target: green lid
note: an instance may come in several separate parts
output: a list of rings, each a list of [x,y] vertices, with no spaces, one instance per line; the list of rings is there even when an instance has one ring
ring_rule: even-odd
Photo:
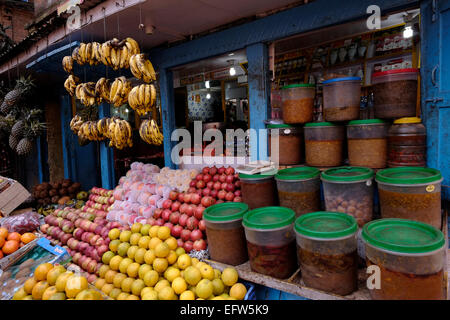
[[[365,120],[355,120],[349,121],[348,125],[359,125],[376,124],[386,124],[386,122],[380,119],[367,119]]]
[[[374,173],[372,169],[363,167],[353,167],[349,166],[347,167],[340,167],[329,169],[323,172],[321,176],[323,180],[341,182],[351,182],[365,180],[373,178]]]
[[[244,216],[243,221],[243,225],[246,227],[258,229],[262,229],[266,230],[279,228],[287,226],[293,223],[295,218],[295,212],[291,209],[283,207],[278,207],[274,206],[272,207],[264,207],[252,210],[247,212]]]
[[[354,217],[345,213],[333,212],[315,212],[302,215],[298,217],[295,223],[295,229],[299,234],[310,237],[328,239],[345,237],[355,233],[357,230],[357,223]]]
[[[314,88],[316,86],[313,84],[290,84],[292,85],[287,85],[282,87],[282,89],[286,89],[302,87],[310,88]]]
[[[402,253],[421,253],[430,252],[441,248],[445,243],[444,234],[434,227],[425,223],[403,219],[382,219],[375,220],[364,225],[362,233],[362,237],[365,242],[375,247],[391,251]]]
[[[305,127],[316,127],[331,126],[335,127],[338,126],[330,122],[309,122],[311,123],[307,123],[306,122]]]
[[[283,169],[279,171],[278,172],[275,176],[276,179],[281,180],[303,180],[315,178],[319,176],[320,172],[320,170],[316,168],[310,167],[305,167],[296,167]]]
[[[288,124],[269,124],[268,123],[267,128],[297,128],[293,126]]]
[[[272,178],[275,174],[277,174],[278,169],[275,169],[261,173],[255,174],[249,174],[239,173],[239,177],[240,179],[249,180],[260,180]]]
[[[248,205],[244,203],[240,202],[223,202],[225,203],[216,204],[205,209],[203,213],[203,218],[208,221],[217,222],[231,221],[234,220],[241,219],[248,210]]]
[[[377,172],[376,176],[376,180],[379,182],[395,184],[424,184],[429,183],[436,182],[442,179],[442,176],[439,170],[434,169],[430,168],[416,167],[400,167],[396,168],[383,169]]]

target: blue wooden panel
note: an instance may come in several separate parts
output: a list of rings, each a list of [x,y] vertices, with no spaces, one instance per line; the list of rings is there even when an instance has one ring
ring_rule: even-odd
[[[383,12],[417,5],[420,1],[414,0],[350,0],[346,1],[336,0],[317,0],[309,4],[297,7],[244,24],[215,33],[166,49],[155,49],[150,52],[152,61],[156,65],[161,69],[175,66],[236,50],[258,43],[271,41],[320,28],[362,18],[367,16],[366,11],[367,7],[374,4],[379,5]]]
[[[167,69],[163,69],[159,71],[159,80],[160,88],[161,104],[162,114],[164,143],[164,156],[165,166],[173,168],[176,168],[176,165],[172,162],[171,155],[171,151],[173,147],[176,143],[171,141],[171,134],[175,128],[175,112],[174,101],[173,78],[173,72]]]
[[[37,159],[38,178],[39,182],[40,183],[44,182],[44,178],[43,165],[42,158],[41,141],[41,137],[37,137],[36,140]]]
[[[250,153],[252,161],[259,160],[268,160],[267,143],[267,134],[264,122],[268,117],[268,113],[270,102],[270,87],[268,75],[269,70],[268,59],[268,49],[266,44],[259,43],[250,46],[246,48],[246,51],[248,63],[248,79],[249,101],[250,123],[250,128],[256,130],[258,134],[256,135],[250,135]]]
[[[99,147],[100,157],[101,177],[102,187],[106,189],[113,189],[115,186],[115,180],[114,161],[113,150],[108,145],[108,141],[103,142],[99,142],[100,146]],[[104,103],[99,106],[99,118],[110,117],[110,105]]]

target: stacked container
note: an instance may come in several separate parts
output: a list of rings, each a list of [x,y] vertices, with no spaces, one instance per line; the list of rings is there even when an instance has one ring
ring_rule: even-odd
[[[304,128],[305,144],[305,156],[306,164],[310,166],[321,167],[332,167],[341,165],[343,161],[343,152],[345,136],[345,127],[333,124],[329,122],[317,122],[313,123],[307,123]]]
[[[361,88],[361,78],[357,77],[344,77],[342,78],[338,78],[327,80],[323,82],[323,113],[325,121],[346,121],[359,119]]]
[[[291,84],[293,85],[284,86],[281,91],[283,103],[282,112],[283,119],[284,123],[291,124],[302,124],[313,120],[313,115],[315,91],[315,86],[311,84]]]
[[[248,253],[251,269],[256,272],[277,278],[284,279],[292,275],[297,269],[296,253],[295,236],[293,227],[295,216],[295,212],[289,208],[279,207],[264,207],[247,212],[244,216],[243,223],[247,243]]]
[[[205,209],[203,217],[206,225],[206,231],[208,242],[208,248],[211,259],[220,262],[232,265],[240,265],[248,260],[245,236],[244,230],[242,224],[243,215],[248,211],[247,203],[227,202],[226,203],[216,204]]]
[[[269,155],[272,161],[276,161],[276,155],[278,155],[278,163],[281,165],[293,165],[301,163],[303,159],[303,130],[301,127],[297,127],[286,124],[271,124],[267,125],[269,136]],[[276,143],[276,139],[278,139],[278,143]],[[274,154],[271,154],[273,150]]]
[[[347,127],[348,152],[349,162],[350,166],[359,166],[373,168],[385,168],[387,159],[387,138],[388,124],[379,119],[370,119],[368,120],[356,120],[350,121]]]
[[[273,170],[275,171],[266,172],[259,174],[252,174],[254,175],[240,173],[239,177],[241,184],[241,188],[242,198],[243,202],[248,204],[249,209],[254,209],[262,207],[270,206],[274,206],[278,205],[278,196],[276,188],[276,183],[274,177],[278,170]]]
[[[347,295],[357,290],[357,272],[358,262],[356,232],[357,230],[357,223],[353,217],[344,213],[330,212],[317,212],[306,214],[298,218],[295,223],[295,227],[298,253],[298,257],[302,278],[306,286],[332,293],[342,295]]]
[[[441,228],[441,183],[443,179],[440,171],[431,168],[411,167],[400,167],[381,170],[377,173],[376,178],[380,200],[381,216],[384,218],[401,218],[424,222],[429,224],[439,229]]]
[[[325,207],[327,211],[342,212],[352,215],[356,220],[360,228],[366,223],[372,220],[373,216],[373,200],[374,186],[373,181],[374,171],[368,168],[358,167],[339,167],[324,171],[321,176],[323,184],[325,203]]]
[[[289,208],[295,211],[297,217],[303,214],[318,211],[320,210],[320,173],[319,169],[310,167],[295,167],[281,170],[274,176],[277,184],[278,196],[281,206]]]
[[[416,113],[418,69],[400,69],[374,73],[372,76],[372,85],[374,96],[374,105],[375,117],[384,119],[388,118],[414,117]]]
[[[446,258],[445,253],[446,249],[444,236],[442,232],[431,226],[423,223],[401,219],[379,219],[366,224],[363,229],[362,236],[365,243],[366,261],[371,274],[377,275],[379,287],[369,287],[372,299],[377,300],[441,300],[446,299],[445,289],[446,283],[444,275]]]

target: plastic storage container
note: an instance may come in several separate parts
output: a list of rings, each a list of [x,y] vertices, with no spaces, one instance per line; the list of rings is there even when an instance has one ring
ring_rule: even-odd
[[[421,167],[426,165],[426,153],[427,149],[426,144],[426,127],[421,123],[421,119],[416,117],[412,117],[410,118],[402,118],[394,121],[388,132],[388,167],[415,166]]]
[[[382,72],[377,72],[372,75],[372,85],[374,96],[374,107],[375,117],[380,118],[391,118],[412,117],[416,116],[417,87],[418,69],[411,69],[404,69],[390,70]]]
[[[306,213],[315,212],[320,210],[320,173],[319,169],[310,167],[296,167],[281,170],[274,176],[277,184],[278,196],[281,206],[289,208],[295,211],[297,217]]]
[[[305,144],[305,161],[307,165],[319,167],[332,167],[341,165],[343,161],[343,151],[345,135],[345,127],[336,125],[329,122],[317,122],[315,123],[307,123],[304,128]]]
[[[295,272],[297,268],[295,237],[293,226],[295,218],[295,212],[289,208],[279,207],[264,207],[247,212],[244,216],[243,223],[247,243],[248,253],[251,269],[256,272],[278,278],[283,279],[287,278]]]
[[[353,215],[361,228],[367,222],[372,220],[373,214],[373,200],[374,186],[373,181],[374,171],[368,168],[358,167],[340,167],[327,170],[321,173],[321,177],[323,184],[325,203],[326,211],[341,212]]]
[[[378,185],[381,213],[382,218],[397,218],[408,219],[427,223],[439,229],[441,228],[441,183],[443,179],[440,171],[431,168],[411,167],[400,167],[381,170],[377,172],[376,179]]]
[[[248,210],[248,205],[244,203],[232,202],[225,202],[227,203],[216,204],[205,209],[203,217],[205,221],[208,244],[208,248],[211,259],[220,262],[232,265],[238,265],[247,261],[248,259],[245,235],[244,229],[242,225],[242,220],[244,215]]]
[[[388,124],[379,119],[371,119],[367,120],[351,120],[347,126],[348,151],[349,163],[352,166],[359,166],[373,168],[385,168],[387,160],[387,138]]]
[[[357,239],[356,241],[357,223],[353,217],[344,213],[330,212],[315,212],[303,215],[296,220],[295,225],[298,259],[300,267],[302,278],[306,286],[339,295],[347,295],[357,290],[358,268]]]
[[[345,121],[359,119],[361,88],[361,78],[357,77],[344,77],[342,78],[338,78],[327,80],[323,82],[323,115],[325,121]]]
[[[313,120],[313,115],[315,91],[315,85],[311,84],[291,84],[283,87],[281,92],[283,104],[282,105],[282,115],[284,123],[291,124],[302,124]]]
[[[370,222],[363,227],[362,237],[365,243],[366,259],[368,267],[373,265],[378,266],[380,273],[380,288],[369,288],[372,299],[379,300],[435,300],[446,299],[444,274],[445,264],[445,241],[443,233],[431,226],[423,223],[401,219],[383,219]]]
[[[293,165],[301,163],[303,159],[303,128],[299,127],[295,127],[287,124],[269,124],[267,126],[269,134],[269,155],[272,161],[276,162],[276,154],[272,155],[272,141],[278,137],[278,147],[275,146],[273,149],[278,155],[278,163],[281,165]]]
[[[261,174],[256,174],[252,175],[239,173],[239,177],[241,184],[242,201],[248,204],[249,209],[254,209],[267,206],[274,206],[278,205],[278,196],[276,188],[276,183],[274,177],[278,170],[273,170],[275,171],[265,172]]]

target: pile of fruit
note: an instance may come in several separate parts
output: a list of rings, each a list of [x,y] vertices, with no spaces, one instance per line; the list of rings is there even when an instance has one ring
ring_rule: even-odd
[[[82,211],[94,214],[96,216],[102,218],[106,218],[108,212],[110,211],[111,207],[115,200],[113,196],[113,190],[104,189],[104,188],[93,187],[90,191],[89,199],[82,208]]]
[[[212,299],[216,300],[233,299],[243,300],[246,294],[246,288],[242,283],[238,283],[238,272],[233,268],[227,268],[222,271],[213,268],[206,263],[190,257],[183,248],[177,246],[177,240],[170,235],[170,228],[163,226],[153,226],[136,223],[131,226],[131,230],[112,229],[109,233],[109,251],[105,252],[102,257],[103,264],[98,271],[99,277],[95,282],[95,287],[115,300],[191,300]]]
[[[72,261],[88,273],[94,275],[98,270],[102,255],[108,250],[109,239],[108,234],[111,229],[115,228],[126,229],[116,222],[109,222],[101,216],[97,216],[93,213],[84,212],[80,209],[75,209],[67,207],[63,209],[56,209],[52,214],[45,217],[44,220],[45,224],[41,225],[40,229],[53,244],[64,246],[72,257]]]
[[[81,184],[77,182],[73,182],[69,179],[64,179],[64,180],[48,183],[50,182],[44,182],[40,184],[34,186],[32,192],[33,197],[37,200],[38,206],[43,207],[52,204],[59,204],[61,205],[65,204],[72,199],[76,199],[80,200],[84,199],[85,194],[80,192],[81,188]]]
[[[43,263],[36,267],[33,276],[26,280],[23,286],[13,295],[13,300],[104,300],[103,296],[101,292],[93,288],[90,288],[88,281],[85,277],[66,270],[63,265],[54,265],[50,263]]]
[[[28,232],[21,234],[17,232],[9,232],[7,228],[3,227],[0,227],[0,259],[15,252],[25,245],[36,239],[36,235],[34,233]]]

